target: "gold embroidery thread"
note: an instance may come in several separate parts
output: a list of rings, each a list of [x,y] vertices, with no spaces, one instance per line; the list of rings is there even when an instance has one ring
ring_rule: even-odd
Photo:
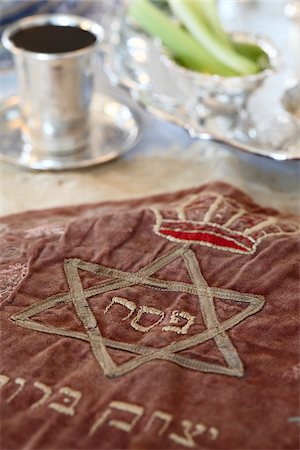
[[[243,320],[259,311],[264,306],[264,297],[257,295],[240,293],[232,290],[209,287],[202,274],[197,260],[193,252],[186,246],[182,246],[165,254],[138,271],[133,273],[110,268],[100,264],[90,263],[75,259],[66,260],[64,266],[66,276],[70,290],[66,293],[57,294],[33,305],[11,316],[12,320],[17,324],[37,331],[71,337],[89,342],[95,358],[107,377],[121,376],[152,360],[161,359],[175,363],[183,367],[200,371],[240,377],[244,374],[243,365],[235,348],[226,332]],[[136,285],[143,285],[164,291],[190,293],[198,297],[199,304],[207,329],[187,338],[161,348],[152,348],[141,345],[117,341],[103,337],[100,330],[95,317],[88,303],[88,298],[125,287],[130,287]],[[78,332],[36,322],[32,319],[36,314],[72,302],[76,312],[84,327],[85,332]],[[178,353],[205,342],[210,339],[214,340],[226,361],[227,366],[208,363],[201,360],[190,358]],[[192,283],[185,283],[159,279],[151,276],[158,270],[179,257],[182,257],[188,270]],[[214,304],[214,297],[246,304],[246,308],[228,319],[220,323],[217,317]],[[88,289],[83,289],[79,274],[79,269],[87,271],[110,279]],[[133,358],[119,365],[114,362],[108,350],[113,348],[129,352],[135,355]],[[163,313],[159,310],[150,309],[151,314],[156,313],[161,321]],[[123,305],[129,305],[132,311],[133,305],[123,301]],[[146,311],[144,306],[140,311],[140,315]],[[133,326],[139,326],[137,319]]]

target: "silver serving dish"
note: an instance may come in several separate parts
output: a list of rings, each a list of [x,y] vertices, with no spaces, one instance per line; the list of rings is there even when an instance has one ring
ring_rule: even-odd
[[[270,66],[256,75],[227,78],[211,75],[200,74],[184,68],[174,63],[158,41],[147,36],[124,16],[117,18],[112,22],[105,57],[105,70],[111,82],[127,88],[135,99],[147,110],[160,118],[174,123],[186,129],[192,137],[219,142],[239,150],[245,151],[279,160],[300,159],[300,148],[296,145],[291,145],[291,138],[294,134],[292,122],[286,125],[286,120],[282,121],[282,133],[276,126],[276,137],[272,133],[272,129],[261,126],[261,119],[251,112],[253,94],[263,90],[259,88],[265,80],[270,79],[278,66],[278,53],[275,47],[265,38],[248,34],[234,33],[233,37],[238,41],[258,44],[268,54]],[[260,101],[258,97],[254,107],[260,109]],[[272,119],[266,121],[272,127]],[[282,115],[286,112],[282,107]]]

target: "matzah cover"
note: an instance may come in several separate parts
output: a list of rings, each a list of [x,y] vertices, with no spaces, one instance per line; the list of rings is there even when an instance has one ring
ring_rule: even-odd
[[[228,185],[214,182],[195,189],[143,199],[23,213],[1,218],[0,225],[1,370],[1,449],[49,449],[53,450],[86,449],[299,449],[299,383],[300,375],[299,352],[299,218],[283,215],[271,209],[258,206],[245,194]]]

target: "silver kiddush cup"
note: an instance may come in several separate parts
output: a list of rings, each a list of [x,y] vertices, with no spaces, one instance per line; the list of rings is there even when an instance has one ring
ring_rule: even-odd
[[[93,93],[94,61],[95,53],[103,39],[103,30],[101,26],[89,19],[66,14],[51,14],[47,15],[38,15],[22,19],[10,26],[4,31],[2,39],[4,47],[11,51],[15,58],[18,78],[21,116],[23,121],[22,134],[24,142],[24,150],[30,152],[37,157],[68,155],[79,151],[87,146],[89,138],[89,110]],[[48,26],[65,27],[79,29],[89,33],[83,33],[90,37],[88,44],[78,43],[64,51],[64,43],[61,39],[57,44],[61,43],[63,49],[56,49],[55,53],[48,49],[48,45],[52,40],[45,41],[45,52],[41,41],[36,47],[38,51],[26,48],[26,46],[16,40],[18,33]]]

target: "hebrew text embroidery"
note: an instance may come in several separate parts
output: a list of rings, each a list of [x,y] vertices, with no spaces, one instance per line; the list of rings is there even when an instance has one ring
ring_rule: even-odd
[[[199,422],[195,422],[189,418],[181,418],[163,409],[154,409],[144,404],[138,404],[119,399],[112,400],[99,411],[92,418],[88,431],[88,436],[101,436],[101,431],[106,428],[112,428],[117,432],[130,434],[135,433],[137,425],[142,421],[142,432],[158,438],[166,438],[186,448],[197,448],[201,441],[214,441],[218,439],[220,433],[218,428]],[[49,408],[53,413],[67,415],[70,419],[78,414],[85,393],[65,385],[58,389],[53,386],[48,385],[38,380],[31,382],[22,377],[18,377],[14,380],[5,374],[0,374],[0,390],[6,387],[8,394],[3,394],[5,404],[14,402],[16,409],[18,405],[18,399],[22,396],[24,388],[34,393],[34,402],[27,406],[29,414],[43,408]]]
[[[258,312],[263,306],[265,300],[262,296],[242,293],[227,289],[210,287],[202,275],[199,264],[193,251],[183,245],[159,257],[149,264],[136,272],[127,272],[76,259],[65,260],[64,268],[70,291],[54,295],[15,314],[11,318],[16,324],[37,331],[75,338],[88,341],[95,358],[106,376],[115,377],[123,375],[150,361],[160,359],[172,362],[189,369],[239,377],[243,376],[244,368],[238,353],[227,332],[246,318]],[[123,288],[142,285],[159,291],[191,294],[198,303],[206,328],[191,336],[187,335],[197,318],[186,311],[172,310],[167,323],[162,327],[162,331],[185,336],[176,342],[158,348],[106,338],[102,333],[87,299]],[[129,321],[131,328],[143,334],[161,325],[165,315],[163,311],[148,304],[138,308],[130,299],[113,296],[110,303],[105,308],[105,314],[109,314],[110,310],[117,304],[122,305],[126,310],[123,320]],[[33,319],[36,314],[71,302],[86,332],[74,331],[41,323]],[[214,340],[227,365],[211,363],[183,355],[182,351],[199,345],[209,340]],[[159,279],[152,275],[179,257],[182,257],[190,277],[191,283]],[[220,323],[215,308],[215,298],[227,300],[246,305],[244,309]],[[92,287],[84,289],[79,274],[79,269],[99,276],[103,276],[107,279]],[[122,350],[136,356],[121,364],[117,365],[110,354],[109,348]],[[146,326],[141,323],[142,314],[150,314],[156,318],[152,325]]]

